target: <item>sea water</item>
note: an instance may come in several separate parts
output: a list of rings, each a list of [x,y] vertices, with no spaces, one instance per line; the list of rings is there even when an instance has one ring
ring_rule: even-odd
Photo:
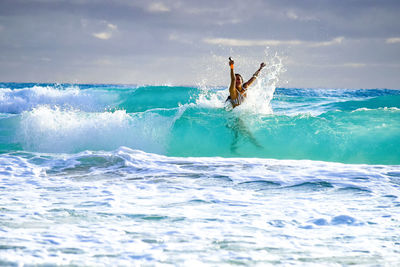
[[[110,85],[94,84],[36,84],[0,83],[0,265],[67,265],[90,266],[171,265],[194,266],[255,265],[268,266],[283,265],[332,266],[358,264],[372,266],[400,266],[400,90],[276,88],[272,78],[265,76],[249,89],[246,103],[233,110],[225,100],[228,94],[227,87]]]

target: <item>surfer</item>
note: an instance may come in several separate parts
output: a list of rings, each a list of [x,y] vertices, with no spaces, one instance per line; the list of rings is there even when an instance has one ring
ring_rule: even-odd
[[[229,90],[230,95],[228,97],[226,101],[230,100],[231,103],[233,108],[234,108],[239,105],[243,102],[246,96],[246,92],[249,86],[255,81],[259,74],[259,73],[266,65],[267,64],[261,62],[260,67],[246,83],[243,83],[243,79],[241,75],[237,73],[235,75],[234,70],[234,62],[231,57],[229,57],[230,73],[231,77],[231,81],[230,85]]]

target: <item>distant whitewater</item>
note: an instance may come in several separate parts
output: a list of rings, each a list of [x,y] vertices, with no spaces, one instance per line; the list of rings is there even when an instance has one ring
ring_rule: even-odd
[[[41,265],[103,266],[170,265],[195,266],[259,265],[330,266],[359,264],[370,266],[398,266],[400,246],[398,231],[400,225],[400,91],[384,89],[326,89],[276,88],[275,75],[263,77],[250,89],[245,103],[234,110],[225,101],[228,95],[228,87],[192,86],[164,86],[0,83],[0,266]]]

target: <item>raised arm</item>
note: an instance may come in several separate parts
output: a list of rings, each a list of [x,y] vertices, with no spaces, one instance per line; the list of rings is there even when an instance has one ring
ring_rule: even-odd
[[[261,63],[259,68],[247,82],[243,84],[243,87],[246,89],[255,81],[259,74],[259,73],[266,65],[265,63]]]
[[[237,95],[237,93],[235,89],[236,79],[236,77],[234,71],[234,61],[229,56],[230,73],[231,79],[229,90],[230,94],[230,96],[232,99],[236,99]]]

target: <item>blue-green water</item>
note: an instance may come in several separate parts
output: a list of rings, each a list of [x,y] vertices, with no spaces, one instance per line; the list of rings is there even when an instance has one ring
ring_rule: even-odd
[[[40,85],[0,84],[2,101],[0,108],[1,116],[0,127],[1,133],[0,146],[3,151],[23,150],[37,152],[80,152],[86,150],[112,150],[122,146],[158,153],[169,156],[195,156],[250,157],[284,159],[305,159],[352,163],[381,164],[400,164],[400,90],[361,90],[277,89],[273,99],[257,99],[257,105],[251,106],[244,110],[228,110],[222,106],[228,92],[222,88],[204,90],[190,87],[123,86],[103,85]],[[257,108],[261,105],[272,108],[272,111],[259,113]]]
[[[233,110],[225,101],[228,94],[226,87],[147,86],[83,84],[38,84],[0,83],[0,265],[13,266],[26,264],[95,266],[136,265],[268,265],[306,265],[329,266],[357,264],[399,266],[400,240],[397,233],[400,226],[400,91],[381,89],[305,89],[275,88],[265,76],[249,90],[245,103]]]

